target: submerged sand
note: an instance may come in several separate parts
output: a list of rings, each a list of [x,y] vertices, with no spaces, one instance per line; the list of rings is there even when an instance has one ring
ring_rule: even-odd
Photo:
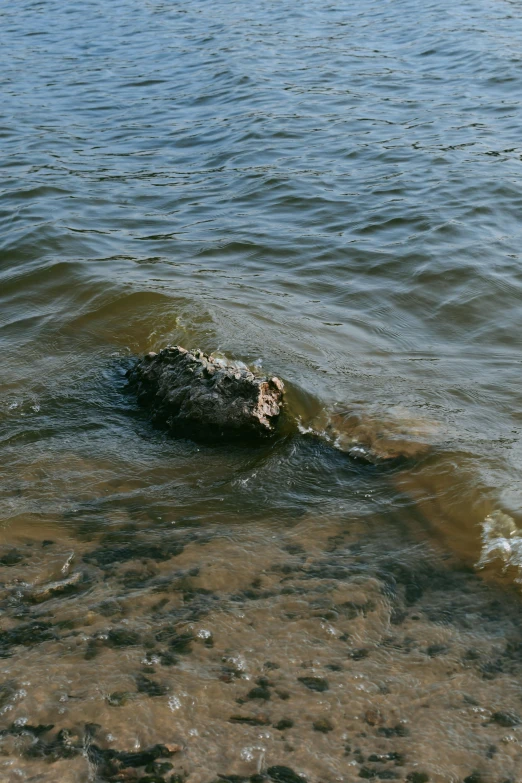
[[[207,783],[217,780],[328,783],[360,780],[499,782],[519,780],[522,767],[522,657],[521,608],[515,594],[484,583],[479,576],[393,527],[383,530],[378,521],[336,519],[318,529],[311,517],[279,529],[254,525],[213,527],[165,526],[155,538],[122,516],[107,533],[73,537],[58,526],[47,528],[44,539],[34,539],[34,526],[22,527],[2,548],[0,735],[0,776],[3,781],[71,782],[131,780]],[[62,592],[53,587],[48,595],[41,586],[58,583],[80,573]]]

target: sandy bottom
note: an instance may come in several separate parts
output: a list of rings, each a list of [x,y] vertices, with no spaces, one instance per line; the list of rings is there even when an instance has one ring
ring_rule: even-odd
[[[517,596],[483,582],[478,576],[391,528],[384,532],[377,522],[335,520],[318,530],[311,518],[283,528],[248,525],[207,529],[166,527],[153,536],[122,519],[104,535],[72,537],[58,526],[47,526],[44,536],[35,541],[34,526],[21,524],[0,549],[1,589],[0,779],[6,783],[116,781],[211,783],[217,780],[328,783],[361,780],[501,782],[522,780],[522,610]]]

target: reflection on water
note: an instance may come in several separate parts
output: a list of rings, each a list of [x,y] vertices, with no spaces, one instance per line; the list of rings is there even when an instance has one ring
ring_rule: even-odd
[[[4,83],[0,136],[5,163],[0,194],[0,441],[1,601],[0,759],[2,781],[166,780],[211,783],[218,776],[289,783],[366,779],[515,781],[522,765],[520,689],[520,241],[520,10],[515,3],[480,0],[464,4],[371,1],[365,4],[186,2],[20,2],[0,8],[0,63]],[[153,430],[125,387],[125,372],[136,356],[171,343],[221,353],[285,378],[289,407],[301,428],[259,448],[203,446]]]

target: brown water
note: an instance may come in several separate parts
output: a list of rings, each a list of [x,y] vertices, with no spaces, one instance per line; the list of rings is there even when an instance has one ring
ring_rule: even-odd
[[[220,779],[299,783],[287,769],[313,783],[366,779],[503,783],[522,780],[520,426],[520,48],[522,16],[517,3],[371,2],[361,6],[261,2],[253,6],[224,2],[22,2],[0,7],[2,189],[0,193],[0,452],[2,479],[0,486],[0,781],[140,781],[207,783]],[[283,377],[300,432],[259,448],[203,446],[154,431],[126,388],[124,373],[137,356],[170,343],[222,353]]]

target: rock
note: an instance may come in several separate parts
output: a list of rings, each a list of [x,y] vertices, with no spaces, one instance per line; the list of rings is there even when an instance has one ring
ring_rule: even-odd
[[[433,644],[427,647],[426,652],[430,657],[436,657],[442,654],[447,653],[449,649],[447,645],[443,644]]]
[[[34,621],[26,623],[22,623],[13,628],[6,630],[0,629],[0,657],[9,657],[8,649],[10,646],[21,645],[28,647],[47,641],[56,639],[58,636],[51,623],[42,621]]]
[[[174,626],[167,626],[156,634],[155,639],[159,642],[166,642],[174,653],[179,654],[188,654],[192,652],[192,643],[195,639],[194,634],[189,632],[179,633],[178,629]]]
[[[204,354],[199,350],[191,352],[177,346],[165,348],[158,353],[149,353],[127,373],[130,387],[135,390],[139,404],[149,410],[153,423],[166,427],[175,434],[192,436],[207,440],[223,437],[244,439],[266,437],[274,434],[281,410],[284,386],[278,377],[264,378],[257,377],[245,366]]]
[[[161,758],[167,758],[183,750],[183,745],[176,743],[168,743],[155,745],[150,748],[135,752],[116,752],[116,756],[123,767],[138,767],[145,766]],[[113,755],[115,751],[107,750],[104,755]]]
[[[112,706],[124,706],[127,702],[130,696],[129,692],[119,691],[115,691],[107,696],[107,702]]]
[[[9,566],[13,566],[18,564],[23,561],[23,556],[17,549],[13,547],[8,550],[5,554],[0,555],[0,565]]]
[[[370,762],[375,762],[383,764],[389,761],[395,761],[398,765],[402,765],[404,762],[404,755],[396,751],[392,751],[384,754],[370,754],[367,760]],[[410,773],[413,774],[418,774],[420,775],[425,773]],[[409,777],[406,778],[409,780]],[[427,783],[427,781],[423,782]]]
[[[385,722],[382,714],[380,710],[375,708],[370,708],[365,712],[364,719],[368,725],[373,726],[381,725]]]
[[[334,727],[331,721],[327,717],[323,717],[313,722],[313,729],[318,732],[323,733],[327,733],[333,731]]]
[[[137,688],[138,692],[146,694],[151,697],[162,696],[169,692],[169,686],[157,682],[149,678],[142,674],[138,674],[136,678]]]
[[[300,775],[290,768],[282,765],[275,765],[267,768],[267,773],[270,778],[277,783],[306,783],[306,778]]]
[[[150,774],[163,775],[165,774],[174,768],[170,762],[161,762],[155,761],[148,764],[145,768],[145,772]]]
[[[499,711],[494,713],[491,718],[491,721],[503,727],[510,728],[519,725],[521,721],[518,715],[510,712]]]
[[[349,654],[350,658],[357,661],[357,660],[361,660],[369,656],[369,650],[366,648],[359,648],[354,650]]]
[[[54,724],[43,724],[33,725],[26,723],[20,725],[15,722],[11,724],[10,728],[6,730],[2,730],[1,735],[8,733],[15,736],[29,733],[37,737],[48,732],[54,728]]]
[[[310,690],[319,692],[323,692],[329,689],[329,686],[327,680],[323,678],[310,676],[304,676],[297,679]]]
[[[92,563],[103,570],[108,570],[116,563],[140,559],[149,559],[159,561],[164,561],[173,557],[177,556],[183,552],[184,546],[182,543],[178,542],[163,543],[162,545],[152,544],[137,540],[130,545],[119,546],[117,545],[104,545],[94,550],[83,555],[83,560],[88,563]]]
[[[258,726],[262,726],[270,724],[270,719],[268,715],[262,713],[255,715],[245,715],[237,714],[230,716],[229,721],[233,723],[241,723],[253,725]]]
[[[275,728],[280,731],[283,731],[294,726],[294,721],[288,718],[284,718],[280,720],[279,719],[278,723],[274,724],[274,728]]]
[[[184,750],[184,745],[179,743],[165,743],[161,746],[166,750],[163,755],[169,757]]]
[[[85,581],[84,576],[81,572],[75,572],[69,577],[32,588],[26,597],[33,603],[40,603],[53,598],[58,595],[63,595],[74,591],[80,588]]]
[[[138,632],[120,626],[120,627],[111,628],[108,632],[107,637],[107,645],[114,647],[125,647],[138,645],[141,641],[141,637]]]
[[[258,686],[251,689],[247,694],[246,698],[250,700],[258,699],[265,700],[269,700],[271,696],[267,687]]]
[[[408,727],[400,723],[393,727],[381,727],[377,729],[377,735],[388,738],[397,737],[406,737],[410,735]]]

